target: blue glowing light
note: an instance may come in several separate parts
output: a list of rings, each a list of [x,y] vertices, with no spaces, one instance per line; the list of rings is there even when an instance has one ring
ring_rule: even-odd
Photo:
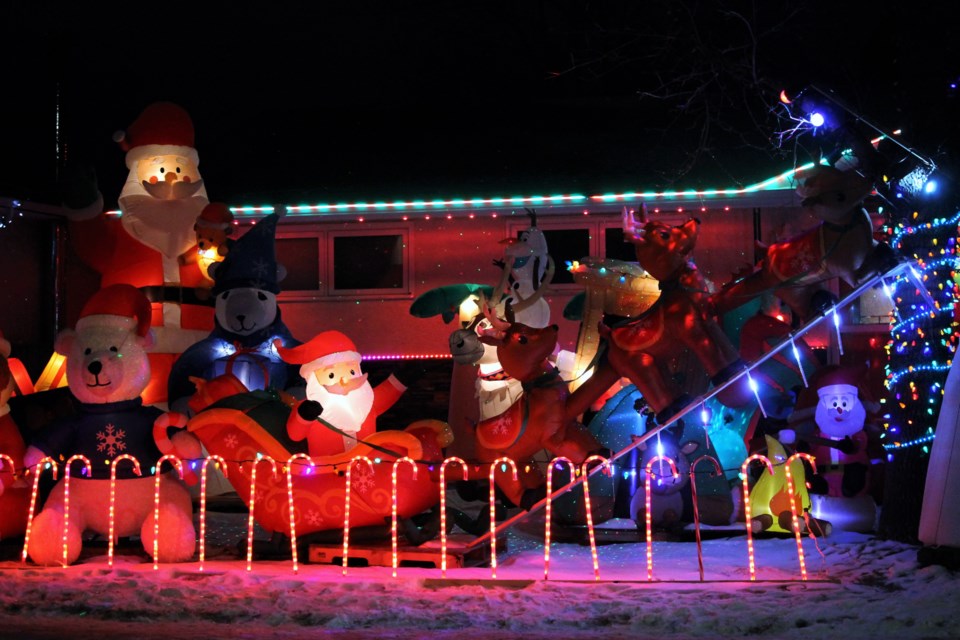
[[[930,180],[924,185],[923,190],[925,194],[932,194],[937,191],[938,185],[936,180]]]
[[[810,115],[809,120],[810,124],[815,127],[819,127],[823,125],[825,121],[824,117],[820,112],[815,112]]]

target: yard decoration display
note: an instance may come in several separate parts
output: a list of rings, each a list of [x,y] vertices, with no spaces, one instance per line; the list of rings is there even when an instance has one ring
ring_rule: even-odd
[[[30,489],[21,476],[24,464],[25,443],[18,427],[10,413],[9,401],[14,392],[15,384],[8,359],[11,353],[11,345],[0,332],[0,538],[8,538],[25,533],[30,495]]]
[[[496,477],[497,485],[512,503],[530,507],[529,496],[540,495],[535,490],[525,499],[525,489],[540,489],[544,482],[543,474],[533,463],[533,455],[544,449],[556,456],[565,457],[579,465],[592,453],[600,450],[600,445],[581,424],[566,417],[564,407],[568,394],[566,384],[548,360],[556,346],[558,327],[532,328],[513,320],[508,308],[507,319],[500,319],[488,306],[484,313],[491,326],[481,337],[482,342],[496,347],[498,359],[507,374],[521,382],[524,392],[512,406],[500,415],[480,421],[476,428],[477,456],[480,462],[488,464],[501,457],[509,457],[525,468],[518,479],[503,473]]]
[[[277,299],[285,269],[276,262],[275,235],[279,215],[271,214],[261,220],[239,239],[222,261],[211,265],[210,271],[215,280],[212,292],[215,302],[215,326],[208,336],[191,346],[178,357],[171,369],[168,384],[170,409],[182,413],[189,413],[188,402],[195,390],[194,378],[213,379],[229,371],[243,384],[244,390],[272,388],[286,390],[303,386],[295,367],[282,360],[274,345],[290,348],[299,345],[283,322]]]
[[[750,274],[723,287],[710,301],[715,311],[722,314],[767,291],[774,291],[802,321],[806,321],[813,315],[831,307],[835,302],[833,295],[822,286],[826,281],[838,277],[853,287],[873,275],[888,270],[897,264],[898,258],[888,244],[876,242],[870,217],[860,205],[873,189],[873,181],[852,170],[843,171],[828,165],[817,165],[803,174],[797,193],[802,199],[802,206],[812,212],[821,223],[789,239],[762,247],[766,255]]]
[[[695,355],[716,385],[726,381],[744,366],[720,327],[708,316],[706,304],[707,285],[689,258],[696,245],[699,223],[695,218],[677,227],[648,219],[644,207],[639,221],[643,226],[639,228],[632,212],[624,210],[623,225],[625,237],[635,245],[638,264],[660,282],[661,296],[640,316],[610,325],[600,323],[599,331],[606,344],[606,351],[600,358],[592,377],[573,393],[568,404],[568,415],[580,415],[621,377],[626,377],[634,384],[662,423],[690,402],[690,398],[662,372],[662,361],[687,346]],[[734,388],[724,396],[733,401]]]
[[[196,242],[196,250],[189,250],[180,256],[178,260],[181,265],[198,264],[202,273],[206,276],[208,285],[214,284],[208,268],[215,262],[221,262],[229,252],[233,241],[230,237],[234,231],[235,219],[230,209],[225,203],[213,202],[205,206],[196,220],[194,227]]]
[[[72,243],[79,257],[101,275],[101,287],[122,283],[141,288],[152,304],[152,323],[157,334],[156,345],[150,355],[154,379],[143,395],[147,404],[165,401],[167,375],[176,355],[204,336],[213,326],[212,302],[197,297],[195,289],[204,287],[208,282],[198,263],[181,264],[180,257],[197,249],[194,225],[209,200],[200,174],[192,119],[183,108],[168,101],[150,104],[125,131],[114,135],[125,155],[129,174],[118,199],[122,216],[106,215],[93,177],[89,176],[68,187],[65,198],[71,220],[70,233]]]
[[[153,423],[163,412],[144,404],[141,395],[151,377],[150,364],[145,351],[153,344],[149,300],[132,285],[116,284],[98,291],[85,305],[74,331],[66,330],[57,338],[56,351],[66,356],[70,391],[80,403],[79,415],[52,422],[35,437],[26,452],[24,463],[39,475],[41,460],[82,456],[91,462],[91,476],[74,478],[70,487],[69,514],[64,513],[65,481],[56,484],[41,513],[35,518],[27,552],[35,563],[48,566],[73,563],[81,553],[81,534],[89,530],[105,536],[140,535],[146,553],[154,555],[154,509],[155,481],[148,467],[161,457],[153,436]],[[196,544],[190,497],[186,487],[170,475],[160,479],[160,538],[157,542],[157,559],[162,562],[184,561],[192,556]],[[190,434],[181,433],[172,437],[173,452],[184,459],[199,456],[199,446]],[[135,469],[142,460],[142,476],[126,464],[118,468],[117,461],[132,458]],[[123,488],[116,492],[110,478],[114,476]],[[65,515],[68,525],[63,533]]]

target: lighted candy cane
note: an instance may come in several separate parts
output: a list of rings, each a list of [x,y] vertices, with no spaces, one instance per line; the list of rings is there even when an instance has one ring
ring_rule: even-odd
[[[462,469],[462,479],[467,481],[468,469],[467,464],[463,459],[454,456],[446,458],[441,464],[440,469],[440,498],[441,520],[440,536],[441,538],[441,574],[444,579],[446,577],[447,561],[447,528],[446,505],[446,466],[450,463],[456,463],[460,465]]]
[[[801,574],[801,578],[803,581],[807,580],[807,575],[804,552],[802,546],[802,541],[795,491],[795,486],[791,471],[791,464],[794,460],[805,459],[811,464],[815,474],[816,468],[815,457],[807,453],[797,452],[786,459],[786,473],[789,496],[792,521],[792,527],[794,531]]]
[[[697,464],[705,460],[712,461],[715,471],[713,478],[722,474],[722,469],[717,459],[712,456],[704,455],[696,459],[690,466],[689,472],[695,531],[700,581],[704,581],[704,572],[702,546],[696,484],[695,471]]]
[[[64,487],[63,508],[64,508],[62,537],[63,551],[62,568],[68,567],[68,540],[69,518],[70,509],[69,498],[71,471],[71,466],[74,461],[81,461],[84,466],[85,475],[89,478],[92,474],[92,466],[90,460],[81,454],[78,454],[71,457],[66,461],[64,471]]]
[[[679,476],[675,463],[671,458],[663,455],[657,455],[650,459],[645,469],[646,473],[645,482],[645,507],[646,549],[647,571],[647,581],[653,580],[653,555],[652,532],[652,469],[654,462],[661,461],[666,461],[670,468],[673,479]]]
[[[751,505],[750,500],[749,489],[748,466],[755,461],[760,461],[764,463],[771,475],[774,475],[774,469],[770,460],[766,457],[760,454],[755,454],[750,456],[742,463],[740,473],[742,481],[743,497],[746,525],[746,530],[750,579],[752,581],[756,581],[755,562],[755,555],[753,541]]]
[[[392,521],[391,526],[392,548],[392,576],[397,578],[398,558],[398,468],[403,463],[409,463],[413,469],[413,479],[416,479],[418,470],[415,461],[405,455],[394,462],[392,470],[392,504],[391,509]]]
[[[247,524],[247,565],[246,569],[248,572],[252,570],[253,546],[254,528],[254,510],[256,494],[256,486],[257,466],[259,462],[264,461],[270,464],[273,476],[276,480],[277,474],[277,466],[275,461],[272,457],[258,454],[258,458],[252,462],[251,467],[248,523]]]
[[[584,478],[583,486],[586,515],[595,581],[599,581],[600,577],[599,568],[598,555],[596,543],[589,487],[588,471],[589,465],[593,462],[601,462],[603,469],[603,473],[612,478],[612,472],[608,459],[600,455],[592,455],[585,459],[582,465],[581,472]]]
[[[350,523],[350,518],[352,487],[352,468],[355,462],[361,461],[365,462],[371,473],[375,473],[374,463],[366,456],[361,455],[353,457],[347,465],[346,473],[345,492],[344,520],[342,561],[342,575],[347,576],[348,565]]]
[[[109,508],[109,530],[108,553],[108,567],[113,568],[115,540],[115,526],[116,512],[115,508],[116,494],[116,477],[117,467],[120,461],[127,460],[132,461],[134,474],[138,476],[142,476],[139,462],[136,458],[128,454],[122,454],[111,461],[111,466]]]
[[[551,460],[548,466],[547,471],[546,489],[547,501],[545,508],[545,519],[544,560],[544,580],[548,580],[550,553],[552,521],[552,501],[551,497],[553,493],[553,473],[555,468],[558,468],[561,462],[566,462],[572,472],[573,472],[575,468],[572,461],[568,458],[563,456],[558,456]],[[571,472],[570,483],[574,479]]]
[[[153,548],[154,570],[158,570],[159,540],[160,498],[160,493],[162,474],[162,466],[164,462],[170,462],[182,481],[184,478],[184,471],[182,462],[176,455],[170,454],[165,454],[157,462],[155,466],[154,514],[154,539]]]
[[[28,548],[37,499],[40,477],[45,467],[48,466],[52,469],[53,480],[57,480],[57,468],[55,460],[49,457],[43,457],[32,470],[35,475],[31,495],[25,532],[24,546],[22,552],[22,562],[25,562],[28,556]],[[3,458],[9,461],[11,469],[15,468],[14,462],[9,456],[3,455]]]
[[[207,473],[208,467],[211,461],[218,465],[216,466],[223,471],[225,478],[227,474],[226,462],[220,455],[209,455],[203,462],[201,468],[200,503],[200,508],[199,519],[200,523],[199,544],[199,571],[204,571],[205,553],[206,506],[206,493]]]
[[[489,501],[490,519],[491,551],[491,560],[492,578],[496,579],[497,562],[496,553],[496,511],[495,504],[496,500],[495,491],[495,473],[498,465],[509,466],[512,470],[512,480],[518,481],[518,473],[516,463],[511,459],[507,457],[501,457],[496,459],[491,463],[489,473]]]
[[[290,457],[285,464],[287,484],[287,492],[289,512],[289,518],[291,541],[292,565],[294,574],[298,572],[298,555],[296,541],[295,514],[293,500],[293,490],[292,471],[293,465],[296,460],[304,460],[309,464],[306,473],[310,473],[315,466],[315,464],[307,454],[301,453],[297,453]]]

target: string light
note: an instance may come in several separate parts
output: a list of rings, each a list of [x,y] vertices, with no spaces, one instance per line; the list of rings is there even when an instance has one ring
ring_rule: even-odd
[[[371,474],[375,473],[374,464],[367,456],[359,455],[351,459],[346,468],[344,520],[342,558],[342,575],[346,577],[348,569],[350,524],[350,519],[352,488],[352,469],[355,463],[359,461],[363,461],[369,469]]]
[[[750,373],[749,368],[746,373],[749,388],[750,388],[754,395],[758,405],[764,418],[768,417],[763,404],[760,396],[757,382],[753,379]]]
[[[647,572],[647,580],[652,582],[653,576],[653,552],[652,529],[652,486],[653,466],[654,462],[660,462],[660,475],[662,478],[662,462],[667,462],[670,468],[673,479],[679,476],[674,460],[664,455],[655,455],[647,464],[645,470],[646,474],[645,479],[645,512],[646,550]]]
[[[445,474],[447,465],[451,463],[459,464],[462,470],[462,480],[468,480],[468,467],[466,462],[459,457],[453,456],[445,459],[440,466],[440,488],[440,510],[441,524],[440,528],[441,546],[441,577],[446,579],[447,559],[447,527],[446,504],[446,478]]]
[[[261,462],[267,462],[270,466],[274,480],[278,477],[276,461],[271,456],[258,454],[257,460],[251,461],[249,504],[247,531],[247,564],[246,568],[248,572],[252,570],[254,528],[254,522],[256,491],[257,465]]]
[[[92,466],[90,460],[86,457],[80,454],[72,455],[66,462],[64,469],[63,521],[62,540],[63,547],[62,566],[64,568],[68,567],[69,547],[69,538],[70,490],[71,466],[73,462],[80,461],[84,465],[81,472],[89,478],[92,474]]]
[[[116,542],[116,536],[115,532],[116,524],[116,511],[115,507],[116,499],[116,482],[117,468],[120,462],[126,460],[130,461],[133,465],[133,471],[136,476],[142,476],[139,461],[134,457],[128,454],[121,454],[114,459],[110,464],[109,507],[109,521],[108,525],[109,529],[108,546],[108,565],[112,570],[114,558],[114,549]]]
[[[490,464],[489,473],[489,498],[491,549],[491,575],[492,579],[497,579],[496,534],[496,517],[495,474],[499,465],[503,465],[505,473],[507,467],[512,468],[512,480],[517,482],[518,476],[517,465],[513,460],[507,457],[501,457],[496,459]]]
[[[159,544],[160,530],[159,526],[160,518],[160,500],[162,473],[161,474],[163,462],[169,462],[177,473],[181,481],[184,477],[183,465],[178,456],[171,454],[165,454],[157,462],[155,468],[154,511],[153,570],[159,570]]]
[[[199,520],[200,524],[199,543],[199,571],[204,571],[205,553],[206,508],[206,495],[207,475],[208,467],[211,462],[215,463],[218,469],[222,469],[225,476],[227,475],[226,462],[220,455],[212,455],[203,460],[201,471],[200,506]]]
[[[555,469],[559,469],[562,462],[566,463],[571,471],[574,470],[573,462],[568,458],[563,456],[559,456],[552,459],[547,467],[546,489],[545,522],[544,553],[544,581],[549,579],[549,569],[552,523],[553,474]],[[574,474],[572,472],[568,483],[573,481]]]
[[[702,544],[695,472],[695,468],[700,462],[708,460],[712,462],[714,469],[714,477],[719,477],[723,472],[722,468],[719,462],[715,457],[708,455],[702,455],[692,462],[689,469],[689,482],[691,489],[691,495],[697,550],[699,574],[700,582],[704,581],[704,572]]]
[[[398,546],[398,470],[401,464],[407,463],[413,468],[413,480],[417,478],[418,469],[415,461],[407,456],[403,456],[395,461],[392,466],[391,495],[391,515],[392,519],[391,524],[392,548],[392,577],[396,578],[399,559]]]
[[[595,581],[599,581],[600,576],[598,556],[590,496],[588,471],[590,463],[600,462],[601,466],[602,472],[609,477],[613,476],[609,460],[603,456],[594,454],[586,458],[582,464],[581,470],[581,474],[584,479],[583,483],[584,499],[589,541],[590,543],[594,574]]]
[[[307,472],[311,471],[315,466],[311,458],[305,453],[298,453],[291,456],[287,461],[285,466],[287,485],[287,494],[289,514],[289,519],[291,543],[292,567],[294,574],[298,573],[298,554],[296,542],[296,528],[293,495],[292,469],[294,464],[297,460],[305,460],[308,465]]]
[[[34,477],[25,532],[24,539],[24,544],[21,556],[25,564],[28,554],[28,549],[33,521],[35,513],[40,478],[44,469],[51,468],[53,479],[57,480],[57,468],[55,460],[50,457],[43,457],[32,470]],[[14,465],[12,460],[7,456],[3,456],[10,461],[11,469]]]
[[[813,472],[816,473],[815,457],[809,454],[801,452],[797,452],[790,456],[786,462],[786,474],[790,505],[791,515],[791,525],[795,535],[797,551],[801,574],[801,580],[807,581],[807,573],[804,552],[803,550],[800,526],[794,481],[791,470],[792,463],[802,458],[808,461],[813,468]]]
[[[751,463],[755,461],[760,461],[765,465],[772,477],[774,474],[774,469],[770,460],[766,457],[760,454],[755,454],[750,456],[741,464],[740,475],[742,482],[743,501],[744,505],[749,568],[750,581],[756,581],[755,558],[755,554],[753,541],[752,518],[749,485],[748,469]]]

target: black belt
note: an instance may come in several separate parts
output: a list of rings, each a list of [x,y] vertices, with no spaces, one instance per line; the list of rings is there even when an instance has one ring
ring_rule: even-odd
[[[160,303],[167,302],[211,307],[215,306],[215,296],[211,295],[209,290],[202,290],[207,294],[205,298],[198,297],[196,288],[189,287],[171,286],[156,286],[140,287],[140,291],[142,291],[151,303]]]

